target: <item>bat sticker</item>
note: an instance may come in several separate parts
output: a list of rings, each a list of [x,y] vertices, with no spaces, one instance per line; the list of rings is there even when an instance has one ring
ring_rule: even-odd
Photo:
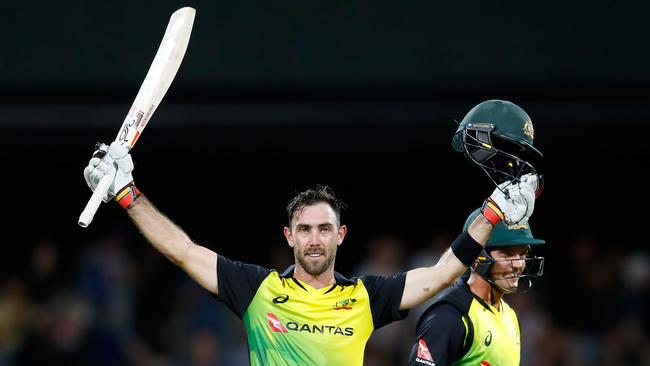
[[[140,123],[144,114],[143,112],[134,108],[131,108],[123,124],[118,140],[118,142],[123,143],[128,141],[128,137],[130,136],[130,132],[133,127],[137,130]]]

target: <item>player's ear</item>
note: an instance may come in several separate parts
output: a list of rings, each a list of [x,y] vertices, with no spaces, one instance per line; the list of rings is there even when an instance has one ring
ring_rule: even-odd
[[[338,229],[337,236],[337,245],[341,245],[347,233],[347,226],[345,225],[340,225]]]
[[[293,248],[294,247],[292,234],[290,228],[285,226],[283,230],[283,233],[287,241],[289,246]]]

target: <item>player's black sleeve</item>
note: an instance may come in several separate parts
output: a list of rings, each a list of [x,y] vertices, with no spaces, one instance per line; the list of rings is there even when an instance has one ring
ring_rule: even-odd
[[[404,290],[406,277],[406,273],[400,273],[391,277],[375,276],[366,276],[360,277],[368,292],[369,296],[374,328],[377,329],[394,321],[404,319],[408,314],[408,310],[399,311],[399,308]]]
[[[430,364],[422,361],[428,361],[433,363],[437,366],[447,366],[460,359],[463,355],[463,348],[466,331],[462,319],[462,315],[459,309],[448,303],[443,302],[435,305],[424,313],[418,324],[416,341],[412,348],[409,358],[409,365],[414,366],[420,366]]]
[[[271,270],[265,268],[257,265],[247,264],[237,261],[233,261],[223,256],[218,255],[217,273],[218,279],[218,295],[215,297],[226,304],[237,316],[241,318],[250,304],[261,283],[267,277]]]

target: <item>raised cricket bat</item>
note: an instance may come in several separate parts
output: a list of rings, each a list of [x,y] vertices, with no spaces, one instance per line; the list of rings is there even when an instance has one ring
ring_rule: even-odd
[[[147,74],[131,107],[119,131],[115,140],[130,150],[137,141],[171,84],[178,70],[185,53],[189,40],[196,11],[190,7],[183,7],[172,14],[161,43]],[[115,175],[106,176],[101,180],[80,216],[78,222],[80,226],[87,227],[91,222],[99,206],[105,197]]]

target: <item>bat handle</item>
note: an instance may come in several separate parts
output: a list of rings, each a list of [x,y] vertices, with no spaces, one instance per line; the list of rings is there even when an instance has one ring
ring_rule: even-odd
[[[81,227],[87,227],[92,221],[95,214],[104,198],[107,194],[109,188],[115,177],[116,171],[111,174],[105,175],[100,181],[89,200],[79,218],[78,223]]]

